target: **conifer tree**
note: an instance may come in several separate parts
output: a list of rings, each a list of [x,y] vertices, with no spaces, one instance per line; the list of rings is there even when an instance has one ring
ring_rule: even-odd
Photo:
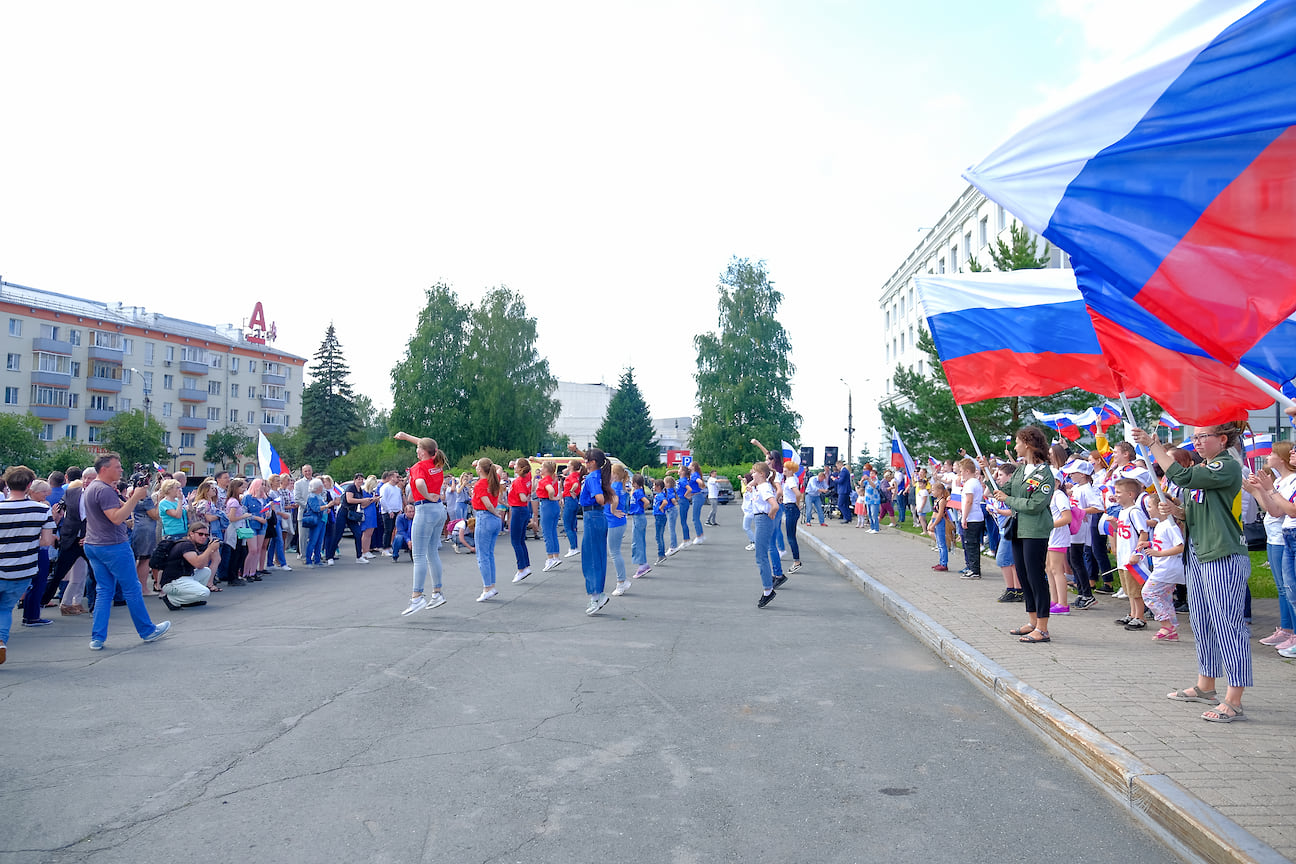
[[[620,378],[616,392],[609,403],[605,417],[596,434],[597,447],[617,457],[633,469],[644,465],[655,466],[659,464],[659,452],[648,407],[635,381],[632,368],[627,368]]]
[[[361,427],[353,390],[348,380],[349,372],[334,325],[330,322],[322,344],[314,356],[316,360],[309,370],[313,380],[304,390],[302,398],[303,410],[302,425],[308,436],[306,455],[312,461],[327,464],[337,453],[350,449]]]

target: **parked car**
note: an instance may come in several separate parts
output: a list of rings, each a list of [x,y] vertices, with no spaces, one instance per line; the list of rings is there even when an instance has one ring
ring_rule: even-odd
[[[731,481],[726,477],[718,477],[718,502],[721,504],[726,504],[732,501],[735,496],[734,490]]]

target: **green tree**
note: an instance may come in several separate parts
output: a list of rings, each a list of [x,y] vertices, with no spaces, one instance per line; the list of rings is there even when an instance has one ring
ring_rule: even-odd
[[[544,454],[554,454],[559,457],[570,456],[567,448],[571,440],[569,435],[559,433],[551,429],[546,434],[536,452]]]
[[[95,454],[85,447],[68,440],[64,440],[50,450],[41,460],[40,465],[28,464],[36,471],[39,476],[44,477],[55,471],[63,471],[72,466],[83,467],[91,466],[96,458]]]
[[[438,284],[425,291],[425,304],[419,315],[415,331],[408,341],[405,358],[391,371],[393,403],[388,424],[393,431],[405,431],[411,434],[435,438],[443,451],[449,454],[462,454],[469,449],[468,414],[470,382],[464,376],[463,367],[469,332],[470,308],[460,304],[456,293],[444,284]]]
[[[348,380],[349,372],[334,325],[330,323],[320,347],[315,354],[315,363],[309,370],[313,380],[303,391],[302,426],[308,435],[307,455],[310,459],[325,462],[334,457],[336,451],[350,450],[360,430],[361,423],[356,407],[356,398]]]
[[[790,379],[795,369],[790,360],[791,343],[776,313],[784,297],[770,283],[764,263],[734,257],[718,283],[718,332],[701,334],[693,339],[698,352],[695,378],[699,413],[689,439],[696,457],[708,464],[734,464],[755,456],[750,440],[754,437],[772,447],[784,440],[796,441],[801,418],[790,406]]]
[[[164,443],[165,429],[159,421],[139,410],[134,410],[127,412],[118,412],[102,426],[103,446],[119,455],[126,475],[130,475],[132,466],[137,463],[150,464],[166,459],[166,447]]]
[[[239,455],[245,452],[250,440],[255,443],[256,439],[249,436],[246,428],[239,424],[231,423],[222,428],[209,433],[207,439],[203,458],[210,463],[216,463],[226,469],[230,463],[237,461]]]
[[[31,413],[21,414],[0,414],[0,468],[5,468],[15,465],[26,465],[35,469],[35,465],[46,456],[46,447],[40,439],[43,423]]]
[[[610,400],[605,417],[596,434],[597,446],[630,466],[657,465],[660,461],[658,448],[648,407],[635,381],[632,368],[627,368],[620,378],[615,395]]]
[[[1014,221],[1010,228],[1010,243],[1006,243],[1003,239],[999,239],[989,247],[989,252],[994,269],[1002,272],[1028,269],[1044,269],[1050,260],[1051,246],[1045,241],[1043,253],[1038,252],[1038,238],[1032,237],[1030,231]]]

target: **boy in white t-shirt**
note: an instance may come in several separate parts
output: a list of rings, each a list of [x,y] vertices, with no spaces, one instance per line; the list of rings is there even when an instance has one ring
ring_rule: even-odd
[[[981,579],[981,544],[984,528],[985,511],[983,506],[984,488],[978,477],[978,467],[971,458],[964,458],[957,463],[961,484],[961,512],[958,517],[963,536],[965,563],[961,576],[967,579]]]
[[[1144,580],[1140,573],[1139,566],[1143,556],[1138,550],[1139,545],[1148,541],[1146,517],[1138,501],[1143,488],[1138,481],[1126,476],[1115,481],[1114,495],[1117,503],[1121,508],[1119,516],[1115,519],[1116,549],[1117,565],[1123,589],[1129,600],[1130,614],[1115,621],[1129,630],[1143,630],[1146,626],[1143,616],[1146,610],[1142,597],[1142,584]],[[1113,518],[1106,515],[1105,520]]]
[[[1184,537],[1172,515],[1168,504],[1162,503],[1160,507],[1161,518],[1155,526],[1151,542],[1140,545],[1153,560],[1153,571],[1143,587],[1142,596],[1162,628],[1152,637],[1158,641],[1178,641],[1177,616],[1174,606],[1173,594],[1176,584],[1185,584],[1185,573],[1182,558],[1184,547]]]
[[[1091,482],[1093,467],[1087,460],[1075,459],[1064,468],[1071,483],[1069,503],[1084,514],[1079,531],[1072,535],[1068,553],[1068,559],[1076,579],[1078,596],[1073,605],[1078,609],[1086,609],[1094,606],[1093,585],[1099,575],[1090,570],[1091,555],[1086,554],[1086,547],[1091,546],[1093,533],[1091,529],[1095,513],[1101,513],[1101,496]]]

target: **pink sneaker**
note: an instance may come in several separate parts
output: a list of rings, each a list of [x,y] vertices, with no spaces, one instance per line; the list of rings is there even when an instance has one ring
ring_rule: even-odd
[[[1293,635],[1292,637],[1274,646],[1276,650],[1280,651],[1296,649],[1296,635]]]
[[[1258,640],[1260,644],[1271,646],[1277,646],[1292,638],[1296,633],[1290,630],[1279,627],[1268,637]]]
[[[1050,615],[1070,615],[1070,605],[1052,604],[1050,606]]]

